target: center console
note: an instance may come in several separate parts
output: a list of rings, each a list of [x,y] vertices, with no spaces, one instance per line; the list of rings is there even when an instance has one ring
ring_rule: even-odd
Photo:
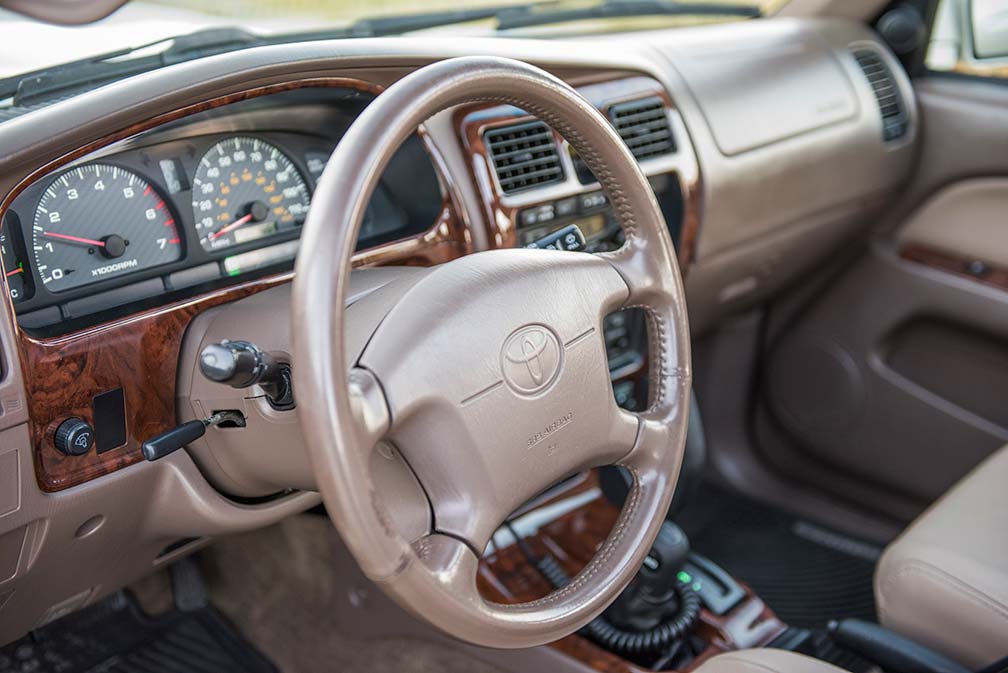
[[[611,626],[625,632],[651,630],[664,619],[666,623],[684,614],[682,592],[675,599],[667,594],[678,583],[699,601],[698,611],[683,628],[678,643],[670,647],[629,650],[599,637],[599,629],[590,626],[550,646],[597,671],[656,671],[689,670],[718,653],[768,645],[787,632],[787,628],[752,590],[723,573],[713,562],[682,548],[684,544],[663,539],[672,528],[665,528],[631,588],[602,616]],[[554,590],[557,580],[531,559],[551,558],[565,577],[573,577],[592,559],[617,520],[621,509],[604,494],[598,469],[580,475],[554,488],[515,514],[507,526],[498,531],[482,559],[477,582],[485,599],[508,603],[518,603],[540,599]]]

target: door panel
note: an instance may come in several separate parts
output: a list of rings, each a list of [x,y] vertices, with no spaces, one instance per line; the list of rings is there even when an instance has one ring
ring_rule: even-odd
[[[897,240],[902,251],[917,249],[941,253],[948,259],[956,259],[966,262],[981,261],[993,268],[1008,269],[1008,213],[1005,209],[1008,204],[1008,177],[992,177],[963,180],[947,186],[925,202],[897,232]],[[981,279],[985,278],[983,273],[975,273]]]
[[[1008,442],[1008,259],[1008,151],[991,151],[1008,137],[1008,87],[969,80],[925,84],[919,97],[925,134],[920,169],[905,193],[906,202],[894,206],[896,226],[877,240],[768,345],[754,426],[763,456],[781,471],[877,511],[908,520],[994,450]]]

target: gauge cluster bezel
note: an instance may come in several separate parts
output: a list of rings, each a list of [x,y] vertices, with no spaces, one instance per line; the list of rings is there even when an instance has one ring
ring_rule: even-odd
[[[266,97],[278,99],[270,106],[261,99],[235,104],[224,110],[164,126],[126,140],[65,165],[36,179],[13,200],[5,214],[5,222],[14,225],[13,241],[33,292],[13,304],[23,328],[45,335],[68,332],[111,318],[266,275],[289,272],[293,267],[293,258],[289,256],[272,263],[236,274],[224,266],[224,259],[286,245],[300,237],[300,226],[218,250],[207,250],[200,244],[192,206],[192,181],[201,157],[217,143],[236,136],[259,138],[283,151],[313,196],[319,173],[317,160],[311,168],[307,159],[328,155],[365,103],[356,91],[342,98],[327,96],[306,100],[307,95],[321,92],[304,90],[292,101],[293,91]],[[131,171],[151,184],[163,197],[176,222],[183,252],[179,260],[55,292],[43,286],[32,253],[32,225],[38,203],[51,182],[67,171],[92,163],[112,164]],[[416,161],[420,152],[433,187],[432,201],[418,220],[416,208],[406,208],[395,200],[396,185],[382,183],[372,202],[386,219],[381,222],[379,235],[359,241],[360,250],[421,234],[433,226],[443,198],[433,160],[419,136],[408,141],[411,153],[402,163]],[[185,177],[182,190],[171,190],[159,162],[173,161]],[[299,116],[308,123],[295,128],[290,119]],[[280,128],[270,128],[271,120]],[[407,174],[416,168],[407,166]]]
[[[281,231],[269,237],[209,252],[200,245],[191,204],[191,180],[196,164],[206,151],[220,141],[236,134],[220,133],[161,143],[98,159],[76,162],[37,181],[17,197],[8,210],[21,222],[21,235],[29,255],[24,261],[30,268],[35,290],[34,297],[14,304],[19,314],[144,280],[165,276],[175,271],[220,261],[226,257],[298,238],[300,229]],[[115,278],[100,280],[76,288],[53,292],[43,286],[30,251],[32,236],[31,228],[36,209],[45,191],[54,178],[78,166],[93,163],[113,164],[134,172],[153,185],[165,199],[175,218],[183,247],[183,253],[179,260]],[[276,146],[287,155],[308,185],[310,191],[314,194],[315,182],[298,154],[324,146],[330,149],[335,145],[323,137],[285,133],[261,132],[258,136]],[[181,159],[186,175],[186,188],[174,194],[169,190],[158,164],[161,159]]]

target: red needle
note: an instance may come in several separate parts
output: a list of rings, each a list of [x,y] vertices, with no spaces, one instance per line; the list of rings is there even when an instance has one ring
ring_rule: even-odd
[[[252,219],[252,214],[249,213],[219,230],[210,234],[208,237],[210,240],[214,240],[234,230],[248,222]]]
[[[104,248],[107,245],[102,241],[84,238],[63,234],[51,232],[44,232],[44,235],[48,237],[70,241]]]
[[[19,268],[6,272],[5,276],[8,277],[12,276],[16,274],[21,273],[23,272],[23,268]]]

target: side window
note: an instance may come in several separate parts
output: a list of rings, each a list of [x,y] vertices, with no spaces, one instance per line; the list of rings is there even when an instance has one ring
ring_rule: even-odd
[[[926,65],[931,70],[1000,78],[1008,78],[1008,0],[940,0],[937,10],[926,57]]]

